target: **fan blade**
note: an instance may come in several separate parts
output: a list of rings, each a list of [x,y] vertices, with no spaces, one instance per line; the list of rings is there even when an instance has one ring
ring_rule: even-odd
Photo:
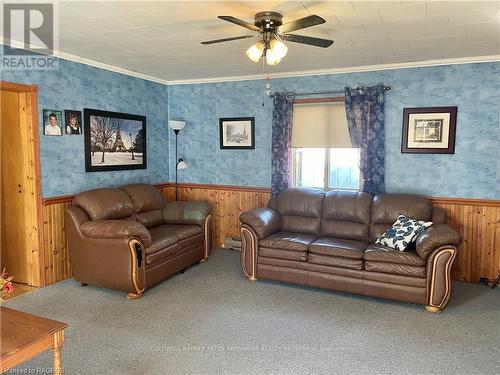
[[[231,16],[218,16],[218,18],[238,25],[254,31],[261,31],[260,28],[254,25],[244,21]]]
[[[278,32],[281,33],[289,32],[298,30],[325,23],[327,21],[322,18],[316,15],[311,15],[306,17],[292,21],[283,25],[278,28]]]
[[[319,38],[299,35],[291,34],[286,34],[281,36],[284,40],[292,42],[300,43],[320,47],[326,48],[330,46],[334,43],[334,41],[326,39]]]
[[[258,35],[247,35],[245,36],[233,37],[220,39],[207,41],[201,42],[201,44],[206,45],[208,45],[218,43],[231,41],[236,40],[252,38]]]

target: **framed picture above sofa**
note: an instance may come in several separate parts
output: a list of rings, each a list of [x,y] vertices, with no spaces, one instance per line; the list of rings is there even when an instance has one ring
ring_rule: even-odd
[[[401,153],[407,153],[447,154],[453,154],[455,149],[457,107],[430,107],[426,108],[404,108],[403,113],[403,123]]]
[[[86,172],[139,169],[147,169],[146,121],[146,117],[144,116],[97,110],[85,108],[84,113],[85,162],[86,166]]]
[[[220,149],[255,149],[255,117],[239,117],[237,118],[219,118],[220,142]]]

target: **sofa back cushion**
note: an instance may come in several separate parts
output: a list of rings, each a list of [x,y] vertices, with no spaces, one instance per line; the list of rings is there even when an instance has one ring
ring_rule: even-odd
[[[131,184],[119,188],[122,190],[129,196],[132,201],[135,208],[136,219],[147,228],[157,226],[163,224],[163,208],[165,204],[160,192],[152,186],[147,184]]]
[[[321,223],[321,235],[338,238],[368,241],[369,237],[372,198],[371,194],[361,192],[341,191],[331,191],[326,194],[323,203],[323,207]]]
[[[370,242],[373,242],[389,228],[392,226],[400,214],[423,221],[432,221],[433,208],[431,202],[425,197],[417,195],[394,193],[385,193],[377,195],[373,199],[371,213],[370,236]]]
[[[324,196],[325,194],[322,190],[306,188],[295,188],[283,191],[276,199],[274,203],[277,211],[282,215],[283,224],[282,231],[286,232],[320,234],[321,216]]]
[[[111,188],[101,188],[79,193],[73,200],[72,204],[79,207],[85,211],[91,220],[108,220],[131,219],[134,215],[134,206],[129,196],[119,189]]]

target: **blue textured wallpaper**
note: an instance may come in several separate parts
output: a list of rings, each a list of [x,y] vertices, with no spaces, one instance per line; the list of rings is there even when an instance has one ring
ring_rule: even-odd
[[[255,186],[270,186],[272,100],[264,96],[264,82],[260,80],[218,83],[168,86],[60,59],[59,69],[55,71],[2,71],[0,79],[7,81],[38,85],[43,196],[48,197],[74,193],[96,187],[117,186],[131,182],[161,182],[175,179],[175,146],[173,134],[166,126],[167,118],[187,120],[187,126],[179,133],[179,155],[188,162],[189,168],[179,171],[179,181],[184,182]],[[386,186],[388,191],[412,192],[440,196],[500,199],[500,63],[470,64],[290,78],[272,80],[273,91],[287,90],[296,92],[342,90],[344,86],[373,85],[380,83],[393,87],[386,97]],[[42,112],[43,108],[81,110],[85,107],[143,115],[147,116],[148,169],[144,170],[86,173],[84,165],[84,136],[47,137],[42,134]],[[400,153],[402,119],[403,107],[458,106],[456,149],[455,155],[421,155]],[[218,118],[255,116],[256,130],[256,150],[220,150]]]
[[[278,79],[272,80],[273,91],[285,90],[298,92],[340,90],[345,86],[372,85],[382,83],[393,88],[386,95],[386,189],[390,192],[411,192],[436,196],[500,199],[500,63],[495,62],[366,72]],[[251,186],[270,186],[272,100],[264,96],[264,82],[260,80],[247,81],[168,86],[169,119],[184,119],[188,124],[179,136],[179,155],[189,163],[189,168],[179,171],[179,181]],[[456,149],[454,155],[433,155],[401,154],[402,113],[404,107],[427,107],[432,106],[458,106]],[[240,117],[255,116],[256,150],[219,150],[219,117]],[[174,179],[172,166],[170,180]]]
[[[133,182],[159,183],[168,180],[168,166],[167,89],[165,85],[144,80],[70,61],[59,60],[59,70],[49,71],[1,71],[1,79],[5,81],[39,85],[39,123],[41,158],[42,191],[43,197],[72,194],[92,188],[118,186]],[[42,112],[44,108],[81,110],[89,108],[143,115],[147,117],[147,169],[139,170],[85,173],[84,137],[75,135],[58,137],[44,136],[42,126]]]

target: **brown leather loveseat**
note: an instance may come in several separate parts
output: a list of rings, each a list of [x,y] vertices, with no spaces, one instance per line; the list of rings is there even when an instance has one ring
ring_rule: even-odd
[[[65,223],[69,246],[70,257],[75,279],[84,285],[89,284],[128,292],[128,297],[132,299],[141,297],[144,290],[174,274],[208,258],[211,248],[211,207],[205,202],[166,202],[161,195],[153,186],[145,184],[134,184],[116,188],[96,189],[80,193],[73,200],[71,206],[66,209]]]
[[[409,302],[426,305],[427,311],[438,312],[444,308],[449,300],[451,288],[450,271],[460,239],[457,233],[446,225],[446,214],[442,209],[433,207],[430,201],[423,196],[404,194],[380,194],[374,197],[367,193],[336,191],[325,193],[321,189],[287,189],[269,202],[268,208],[261,208],[242,213],[240,217],[242,242],[241,266],[248,280],[268,279]],[[419,234],[414,245],[404,251],[395,250],[374,243],[396,220],[399,214],[422,220],[435,222],[432,226]]]

